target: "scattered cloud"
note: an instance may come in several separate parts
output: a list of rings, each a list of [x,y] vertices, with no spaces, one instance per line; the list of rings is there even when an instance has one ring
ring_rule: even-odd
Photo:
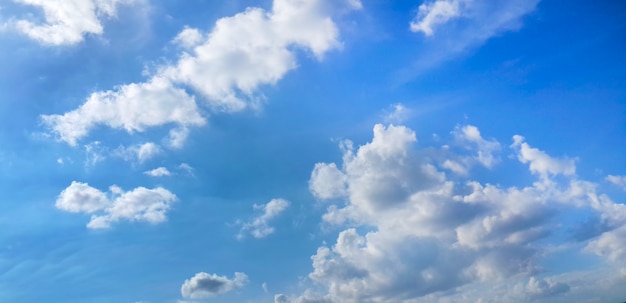
[[[524,17],[535,10],[540,0],[521,0],[501,1],[479,0],[436,0],[425,2],[419,6],[416,16],[410,23],[409,27],[412,32],[419,32],[427,36],[416,53],[418,57],[410,66],[401,71],[399,81],[405,81],[437,66],[441,63],[456,57],[481,45],[490,39],[508,31],[515,31],[522,27]]]
[[[235,273],[233,279],[230,279],[224,276],[219,276],[215,274],[209,274],[204,272],[200,272],[189,279],[185,280],[181,288],[181,293],[184,299],[203,299],[226,293],[244,287],[248,282],[248,278],[246,274],[238,272]]]
[[[608,175],[606,178],[607,181],[626,190],[626,176]]]
[[[84,183],[73,181],[70,186],[63,190],[57,199],[56,203],[56,207],[61,210],[77,213],[79,212],[92,214],[91,220],[87,225],[88,228],[97,229],[102,229],[109,228],[112,223],[123,220],[133,221],[148,222],[154,224],[166,221],[166,213],[170,208],[172,203],[177,200],[176,196],[164,188],[158,187],[153,189],[149,189],[142,187],[138,187],[130,191],[124,191],[115,185],[110,187],[108,194],[101,191]]]
[[[163,167],[159,167],[148,171],[145,171],[144,174],[154,177],[158,177],[169,176],[171,175],[171,173],[167,168]]]
[[[246,234],[250,234],[255,238],[262,238],[266,237],[274,232],[275,228],[269,225],[269,222],[277,217],[289,207],[289,202],[283,199],[273,199],[265,205],[259,205],[255,204],[253,207],[255,211],[261,212],[261,214],[249,221],[242,223],[242,227],[237,237],[241,240]]]
[[[575,160],[566,158],[560,159],[552,158],[544,152],[538,149],[530,147],[525,141],[524,137],[517,135],[513,136],[514,143],[510,146],[518,150],[518,159],[523,163],[529,163],[531,173],[537,174],[545,178],[549,175],[555,175],[559,174],[568,175],[574,175],[576,171]]]
[[[146,142],[148,143],[139,144],[127,147],[121,146],[111,152],[111,155],[117,157],[121,158],[127,161],[136,161],[142,163],[153,158],[162,152],[161,148],[156,144],[152,142]]]
[[[414,20],[410,22],[410,30],[414,32],[421,32],[427,36],[431,36],[434,34],[433,27],[447,22],[451,19],[459,17],[461,13],[461,5],[468,1],[454,0],[436,0],[436,1],[424,3],[419,6],[417,15]]]
[[[205,125],[206,120],[199,110],[196,101],[196,95],[201,97],[211,111],[224,112],[234,112],[259,106],[264,97],[258,91],[261,86],[274,84],[297,66],[295,49],[309,50],[316,58],[321,59],[327,51],[340,47],[338,28],[331,18],[328,1],[318,0],[304,2],[296,0],[275,0],[271,11],[252,7],[234,16],[219,19],[210,33],[205,33],[198,29],[185,27],[173,41],[184,49],[176,63],[159,67],[157,72],[147,82],[126,84],[109,91],[95,92],[78,108],[61,115],[43,115],[41,120],[62,140],[73,146],[96,126],[105,126],[130,132],[142,132],[151,127],[166,125],[174,125],[169,137],[169,144],[176,148],[181,147],[188,133],[188,128]],[[355,1],[351,0],[351,7],[355,8]]]
[[[327,292],[313,297],[310,302],[436,302],[446,297],[455,289],[498,283],[508,290],[498,294],[502,302],[530,301],[569,293],[570,287],[565,278],[536,278],[542,270],[539,261],[546,252],[541,241],[554,235],[560,213],[588,209],[600,214],[605,228],[581,250],[573,253],[594,253],[617,265],[626,258],[626,235],[626,206],[612,201],[604,195],[597,194],[593,183],[576,179],[574,160],[553,157],[525,142],[521,136],[513,136],[513,144],[520,162],[528,164],[528,171],[542,180],[529,186],[504,188],[491,184],[482,184],[471,179],[455,182],[446,179],[415,146],[417,140],[414,132],[406,127],[375,125],[372,141],[357,148],[343,142],[343,164],[317,163],[311,175],[310,192],[319,199],[343,198],[340,203],[329,206],[323,218],[328,224],[351,226],[340,232],[334,245],[322,245],[312,257],[313,269],[309,276],[311,280],[326,287]],[[488,154],[501,146],[496,140],[485,140],[474,125],[455,129],[456,137],[474,145],[479,152],[475,159],[488,167],[495,159]],[[277,295],[274,302],[308,302],[303,295],[291,297]],[[551,179],[557,174],[565,176],[565,180]],[[519,277],[528,277],[527,282],[520,284]],[[356,227],[367,227],[362,233]]]
[[[101,19],[115,17],[117,8],[120,4],[132,4],[139,1],[133,0],[91,0],[77,1],[55,0],[14,0],[14,2],[39,8],[43,11],[44,23],[37,23],[24,19],[19,19],[4,25],[7,27],[12,27],[21,33],[43,44],[52,45],[69,45],[78,43],[82,41],[86,35],[101,35],[104,31]]]

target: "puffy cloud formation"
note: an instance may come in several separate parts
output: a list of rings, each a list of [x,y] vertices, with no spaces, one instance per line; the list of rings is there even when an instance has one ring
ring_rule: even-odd
[[[258,8],[250,8],[234,16],[219,19],[210,33],[205,33],[198,29],[186,28],[172,41],[182,47],[182,53],[175,64],[162,66],[147,82],[126,84],[109,91],[93,93],[82,106],[61,115],[43,115],[42,120],[62,140],[73,146],[96,126],[106,126],[131,132],[141,132],[151,127],[169,124],[174,125],[169,140],[172,147],[181,147],[190,127],[205,125],[206,121],[196,105],[196,95],[190,94],[189,90],[201,97],[212,111],[232,112],[258,106],[263,98],[258,92],[260,86],[274,84],[297,66],[295,49],[308,50],[320,60],[327,51],[339,46],[339,31],[331,18],[331,8],[339,2],[324,0],[301,1],[297,0],[274,0],[271,12]],[[351,0],[348,7],[357,8],[355,1]]]
[[[309,182],[311,193],[318,198],[334,201],[322,218],[328,223],[343,226],[346,222],[351,227],[340,232],[334,244],[321,246],[312,257],[313,269],[309,276],[312,281],[327,288],[327,293],[316,295],[309,293],[292,297],[277,295],[274,302],[454,302],[458,301],[509,302],[531,301],[543,298],[572,298],[580,288],[581,281],[567,275],[537,278],[544,270],[540,265],[541,258],[551,253],[545,239],[560,241],[566,247],[578,247],[576,254],[593,253],[616,265],[626,260],[626,205],[613,202],[606,195],[598,194],[594,183],[576,179],[574,160],[553,157],[523,141],[521,136],[514,136],[511,147],[520,162],[528,164],[529,173],[537,175],[540,181],[524,187],[503,187],[470,180],[455,182],[449,180],[428,155],[415,147],[417,140],[414,132],[406,127],[375,125],[372,141],[355,149],[350,141],[342,142],[343,164],[316,163]],[[582,246],[558,237],[559,230],[575,228],[560,220],[561,215],[582,210],[599,215],[603,227]],[[490,168],[495,162],[490,153],[501,146],[496,140],[484,140],[475,126],[463,126],[452,132],[456,139],[468,143],[479,153],[472,158]],[[609,284],[615,285],[624,280],[618,269],[608,272]]]
[[[118,5],[123,4],[130,4],[138,1],[135,0],[88,0],[78,1],[56,0],[14,0],[15,2],[23,4],[37,7],[43,10],[45,23],[37,24],[27,20],[17,20],[12,24],[17,30],[31,38],[44,44],[55,45],[62,45],[75,44],[82,41],[87,34],[99,35],[103,33],[102,18],[111,17],[115,16]]]
[[[203,272],[199,272],[191,278],[184,281],[183,285],[181,287],[181,293],[184,298],[189,299],[203,299],[222,294],[241,288],[247,284],[248,278],[246,274],[238,272],[235,273],[233,279],[230,279],[224,276],[219,276],[215,274],[210,274]]]
[[[149,189],[142,187],[138,187],[130,191],[124,191],[120,188],[116,186],[111,186],[108,195],[105,193],[84,183],[73,181],[70,186],[63,190],[57,199],[56,206],[58,209],[70,212],[80,212],[92,214],[91,220],[87,225],[88,228],[97,229],[109,228],[112,223],[122,220],[148,222],[154,224],[166,221],[166,213],[170,208],[172,203],[176,201],[177,197],[166,189],[159,187],[153,189]]]
[[[262,238],[266,237],[274,232],[275,228],[269,225],[269,222],[277,217],[289,207],[289,202],[283,199],[273,199],[265,205],[259,205],[255,204],[253,207],[255,211],[259,211],[263,213],[248,222],[243,223],[243,225],[237,237],[241,239],[248,233],[257,238]]]

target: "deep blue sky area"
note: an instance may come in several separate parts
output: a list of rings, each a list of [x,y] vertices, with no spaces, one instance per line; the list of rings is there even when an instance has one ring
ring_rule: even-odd
[[[240,0],[236,1],[110,0],[8,0],[0,3],[0,302],[117,302],[140,303],[243,302],[305,303],[528,302],[623,302],[626,298],[626,140],[626,6],[620,1],[511,0],[506,2],[475,0],[382,1],[374,0]]]

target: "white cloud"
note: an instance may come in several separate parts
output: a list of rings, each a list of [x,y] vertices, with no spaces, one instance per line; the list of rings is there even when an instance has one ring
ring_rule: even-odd
[[[230,279],[224,276],[219,276],[215,274],[210,274],[203,272],[199,272],[191,278],[184,281],[183,285],[181,287],[181,293],[184,299],[203,299],[222,294],[241,288],[248,283],[248,278],[246,274],[238,272],[235,273],[233,279]]]
[[[421,4],[418,9],[418,12],[415,18],[410,24],[410,30],[414,32],[422,31],[427,36],[433,36],[433,27],[447,22],[451,19],[459,17],[461,13],[461,9],[460,6],[468,1],[454,0],[437,0],[435,1]]]
[[[266,237],[274,232],[275,228],[269,225],[269,222],[277,217],[289,207],[289,202],[283,199],[273,199],[265,205],[259,205],[255,204],[253,207],[255,211],[261,211],[262,213],[248,222],[243,223],[243,225],[237,237],[241,239],[248,233],[257,238],[262,238]]]
[[[385,123],[402,123],[406,121],[409,117],[410,116],[412,111],[408,108],[402,104],[394,104],[393,106],[392,104],[392,109],[387,111],[384,116],[383,119]]]
[[[159,167],[145,172],[143,173],[145,174],[154,177],[170,176],[171,174],[171,173],[167,168],[163,167]]]
[[[104,193],[90,186],[86,183],[84,183],[73,181],[70,186],[63,190],[57,199],[56,204],[55,204],[57,208],[62,210],[75,213],[80,212],[91,213],[105,209],[109,204],[109,200]]]
[[[134,145],[127,147],[119,147],[111,152],[112,155],[118,157],[122,158],[127,161],[136,161],[142,163],[153,158],[162,152],[161,148],[156,144],[152,142],[146,142],[146,143]]]
[[[134,0],[88,0],[78,1],[56,0],[14,0],[15,2],[23,4],[37,7],[43,10],[45,22],[38,24],[25,19],[18,20],[9,25],[14,27],[20,32],[35,40],[44,44],[55,45],[60,45],[75,44],[82,41],[87,34],[99,35],[103,33],[103,28],[101,20],[108,17],[115,17],[118,5],[123,4],[130,4],[138,1]]]
[[[61,192],[56,202],[56,207],[62,210],[72,212],[81,212],[94,214],[86,227],[96,229],[109,228],[112,223],[122,220],[147,222],[155,224],[166,221],[166,214],[172,203],[177,200],[176,196],[164,188],[158,187],[153,189],[149,189],[142,187],[138,187],[130,191],[124,191],[120,188],[116,186],[111,186],[108,195],[103,192],[84,183],[73,181],[70,186]]]
[[[257,92],[261,86],[274,84],[297,66],[295,49],[309,50],[320,60],[327,51],[340,46],[338,30],[328,9],[337,3],[325,0],[302,1],[296,0],[274,0],[271,12],[258,8],[250,8],[234,16],[219,19],[210,33],[204,33],[197,29],[187,27],[172,41],[185,48],[175,64],[161,66],[148,82],[126,84],[109,91],[93,93],[82,106],[62,115],[43,115],[42,120],[62,140],[73,146],[96,126],[106,126],[117,129],[123,129],[129,132],[144,132],[147,128],[169,124],[175,125],[168,139],[172,147],[180,147],[187,135],[189,127],[205,125],[206,121],[197,108],[194,96],[187,93],[188,89],[205,99],[210,110],[232,112],[259,106],[263,96]],[[351,7],[355,7],[355,0],[350,0]]]
[[[608,175],[606,178],[607,181],[626,190],[626,176]]]
[[[541,176],[555,175],[559,174],[568,175],[574,175],[576,170],[574,159],[562,158],[564,159],[558,159],[551,157],[539,149],[533,148],[524,141],[524,137],[517,135],[513,136],[514,143],[510,146],[518,150],[518,159],[523,163],[530,163],[530,171]]]
[[[123,129],[129,132],[142,132],[151,127],[169,124],[174,124],[180,127],[205,125],[206,121],[200,114],[193,97],[189,96],[183,89],[173,87],[169,81],[161,77],[156,77],[145,83],[123,85],[112,91],[96,92],[91,95],[86,102],[76,109],[61,115],[43,115],[42,120],[48,126],[64,141],[73,146],[82,138],[86,136],[95,126],[106,126],[116,129]]]
[[[473,49],[481,45],[491,38],[496,37],[505,32],[519,30],[522,26],[524,17],[535,10],[540,0],[514,0],[502,1],[480,0],[431,0],[420,5],[416,16],[410,23],[410,31],[424,33],[428,38],[422,42],[416,52],[416,60],[399,74],[399,81],[406,81],[437,66],[441,63]]]
[[[555,233],[555,226],[566,230],[572,223],[558,222],[562,213],[584,211],[599,214],[606,227],[585,245],[570,245],[572,254],[596,253],[609,263],[620,264],[626,257],[626,241],[622,241],[626,224],[626,206],[612,201],[605,196],[596,194],[594,184],[576,179],[574,161],[552,157],[517,138],[515,145],[519,152],[519,161],[528,164],[528,170],[541,180],[529,186],[503,188],[497,185],[480,183],[469,179],[456,182],[448,180],[430,164],[430,154],[415,148],[416,134],[406,127],[375,125],[372,141],[356,148],[344,143],[343,164],[316,163],[310,181],[311,194],[322,199],[332,199],[340,196],[346,199],[330,206],[323,218],[327,223],[340,224],[349,221],[349,226],[364,228],[349,228],[340,232],[335,243],[319,247],[316,254],[312,256],[313,270],[308,277],[314,282],[325,287],[326,292],[312,297],[321,302],[451,302],[459,301],[516,302],[564,298],[575,289],[566,278],[539,278],[535,275],[542,272],[541,259],[551,253],[544,240]],[[455,130],[459,137],[485,153],[473,157],[484,164],[493,163],[494,159],[484,155],[500,146],[496,140],[484,140],[477,128],[469,126]],[[305,296],[276,295],[275,302],[301,302]],[[452,155],[447,151],[443,154],[452,158],[462,158],[468,155]],[[482,287],[489,290],[490,298],[479,291]],[[563,174],[564,178],[552,179],[557,174]]]

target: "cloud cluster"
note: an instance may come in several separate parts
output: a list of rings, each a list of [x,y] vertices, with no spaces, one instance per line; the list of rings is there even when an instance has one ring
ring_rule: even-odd
[[[241,240],[246,234],[250,234],[255,238],[262,238],[266,237],[274,232],[275,228],[269,225],[269,222],[277,217],[289,207],[289,202],[283,199],[273,199],[265,205],[253,205],[254,211],[261,211],[261,214],[247,222],[242,223],[242,227],[237,237]]]
[[[13,0],[18,3],[37,7],[44,11],[44,23],[37,23],[24,19],[17,20],[7,25],[9,27],[13,27],[20,32],[41,43],[51,45],[66,45],[75,44],[82,41],[86,35],[90,34],[95,35],[99,35],[103,33],[103,28],[101,20],[105,18],[115,17],[117,8],[120,4],[131,4],[137,2],[137,0],[88,0],[78,1],[56,0]]]
[[[248,278],[246,274],[238,272],[235,273],[233,279],[230,279],[224,276],[220,276],[215,274],[210,274],[203,272],[199,272],[191,278],[184,281],[183,285],[181,287],[181,293],[184,299],[202,299],[226,293],[240,288],[246,285],[248,281]]]
[[[364,232],[351,227],[340,232],[334,245],[320,247],[312,257],[313,269],[309,276],[311,280],[326,287],[327,292],[309,302],[435,302],[448,299],[469,300],[457,297],[453,290],[473,285],[498,284],[508,291],[477,293],[474,300],[509,302],[529,301],[550,296],[561,296],[570,292],[570,283],[576,283],[563,277],[538,278],[544,270],[540,265],[541,258],[549,253],[544,240],[555,239],[556,228],[574,228],[559,220],[560,215],[581,210],[599,215],[604,227],[574,254],[594,253],[619,266],[626,258],[626,205],[613,202],[605,195],[597,194],[594,183],[576,179],[574,160],[553,157],[525,142],[521,136],[514,136],[511,147],[520,162],[528,164],[529,172],[537,176],[539,181],[524,187],[503,188],[497,185],[468,180],[452,182],[427,155],[414,147],[417,140],[414,132],[406,127],[375,125],[372,141],[357,148],[349,141],[342,143],[343,164],[319,163],[314,167],[309,184],[311,193],[319,199],[331,200],[331,204],[323,218],[329,224],[363,227]],[[486,166],[494,165],[492,153],[500,147],[497,141],[483,139],[475,126],[463,126],[452,133],[472,144],[479,153],[474,158]],[[275,302],[308,302],[304,296],[288,297],[276,296]],[[527,277],[527,283],[520,284],[519,277]]]
[[[91,221],[87,224],[87,228],[98,229],[110,228],[111,224],[122,220],[146,222],[154,224],[166,221],[166,215],[171,206],[178,198],[166,189],[159,187],[153,189],[149,189],[142,187],[138,187],[130,191],[124,191],[120,188],[116,186],[111,186],[108,194],[101,191],[84,183],[74,181],[68,187],[61,192],[56,201],[56,207],[61,210],[76,213],[83,213],[92,214]]]
[[[196,104],[197,96],[204,100],[210,111],[233,112],[260,105],[264,97],[257,92],[261,86],[274,84],[297,65],[295,51],[299,49],[307,50],[320,60],[327,51],[340,46],[338,29],[331,17],[330,7],[338,3],[325,0],[302,1],[296,0],[274,0],[271,12],[258,8],[250,8],[234,16],[219,19],[212,30],[206,33],[194,28],[186,28],[172,41],[182,48],[182,53],[174,64],[161,66],[146,82],[126,84],[109,91],[95,92],[78,108],[60,115],[44,115],[41,120],[62,140],[73,146],[97,126],[105,126],[116,129],[123,129],[131,133],[144,131],[148,128],[163,125],[174,125],[169,140],[172,147],[181,147],[190,127],[205,125],[206,120]],[[358,8],[352,0],[350,8]]]

